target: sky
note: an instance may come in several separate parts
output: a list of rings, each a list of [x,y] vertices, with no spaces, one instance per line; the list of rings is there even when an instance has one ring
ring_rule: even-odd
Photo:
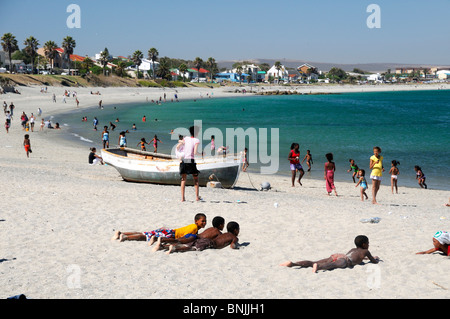
[[[315,0],[238,0],[173,0],[169,1],[145,0],[111,1],[97,0],[0,0],[0,36],[7,32],[14,33],[21,49],[25,39],[32,35],[38,39],[42,47],[47,40],[53,40],[60,46],[65,36],[72,36],[76,42],[75,54],[83,56],[94,56],[106,47],[113,56],[128,56],[137,50],[143,51],[145,58],[149,49],[153,47],[159,51],[159,55],[190,60],[200,57],[205,60],[212,56],[216,61],[227,60],[278,59],[351,64],[356,63],[389,63],[450,65],[450,0],[419,1],[415,0]],[[380,10],[366,12],[370,4],[376,4]],[[72,4],[78,5],[80,14],[67,8]],[[68,18],[73,22],[80,21],[79,29],[67,23]],[[372,24],[367,23],[368,18]]]

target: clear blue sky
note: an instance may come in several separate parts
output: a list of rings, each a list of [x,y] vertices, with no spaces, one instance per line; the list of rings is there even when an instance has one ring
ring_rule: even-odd
[[[154,47],[158,49],[160,56],[188,59],[213,57],[217,60],[239,60],[256,58],[305,60],[315,62],[354,63],[371,63],[384,62],[424,64],[450,64],[450,0],[425,1],[421,0],[316,0],[238,0],[191,0],[151,1],[137,0],[122,1],[62,0],[0,0],[0,36],[9,31],[15,35],[22,49],[24,39],[32,35],[37,38],[42,46],[49,39],[60,45],[64,37],[70,35],[76,40],[75,54],[92,56],[107,47],[111,54],[127,56],[139,49],[146,55],[149,48]],[[65,11],[71,2],[81,7],[81,28],[69,29],[65,23],[70,14]],[[368,29],[366,21],[370,14],[366,12],[368,5],[373,3],[378,4],[381,10],[381,28]]]

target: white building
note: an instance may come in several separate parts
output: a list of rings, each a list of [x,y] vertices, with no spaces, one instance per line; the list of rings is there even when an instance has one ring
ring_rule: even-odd
[[[367,81],[377,82],[379,83],[383,81],[383,79],[380,73],[376,73],[378,74],[371,74],[367,77]]]
[[[155,61],[154,63],[150,60],[146,59],[142,59],[140,64],[139,67],[139,71],[143,73],[145,78],[152,77],[153,69],[156,73],[159,67],[159,63]],[[138,71],[137,70],[136,66],[130,66],[126,68],[128,74],[132,76],[133,78],[135,75],[134,71]],[[154,70],[153,68],[154,65]]]
[[[284,81],[288,81],[289,74],[284,65],[280,65],[280,69],[279,70],[273,65],[269,70],[266,75],[266,79],[270,78],[268,77],[272,77],[275,79],[281,80]]]
[[[436,72],[436,74],[437,78],[442,80],[449,79],[450,79],[450,70],[440,70]]]

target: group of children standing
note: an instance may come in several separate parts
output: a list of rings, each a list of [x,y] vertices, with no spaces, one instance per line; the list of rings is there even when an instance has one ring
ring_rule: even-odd
[[[295,184],[296,174],[299,173],[298,182],[302,186],[301,180],[305,173],[302,164],[306,160],[309,172],[313,163],[312,156],[309,149],[307,153],[300,164],[300,152],[298,143],[292,143],[288,158],[290,162],[290,169],[292,173],[292,188]],[[380,155],[382,149],[377,146],[373,148],[375,154],[370,157],[370,163],[372,186],[373,203],[377,205],[376,196],[380,186],[382,174],[385,170],[382,163],[384,157]],[[350,167],[346,172],[352,172],[352,178],[354,183],[356,183],[355,187],[360,186],[361,200],[368,199],[366,192],[368,185],[365,175],[365,170],[359,168],[354,159],[349,159]],[[333,190],[338,197],[334,181],[334,173],[336,169],[332,153],[327,153],[325,156],[327,160],[324,167],[324,178],[326,182],[326,189],[329,196]],[[398,194],[398,175],[400,174],[398,166],[400,162],[396,160],[392,160],[389,172],[391,179],[391,190],[393,195],[395,190]],[[425,175],[419,166],[415,166],[416,178],[421,188],[427,188]]]

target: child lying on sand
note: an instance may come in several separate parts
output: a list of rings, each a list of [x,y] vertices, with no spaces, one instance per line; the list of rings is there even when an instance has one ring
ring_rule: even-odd
[[[223,233],[221,232],[225,225],[225,220],[221,216],[217,216],[213,218],[212,224],[213,226],[207,229],[201,233],[196,236],[190,236],[187,238],[185,237],[177,239],[173,238],[165,238],[159,237],[155,246],[152,250],[154,252],[160,249],[169,249],[169,245],[186,244],[193,245],[197,246],[201,247],[205,243],[207,244],[209,240],[212,240]],[[205,246],[201,251],[206,248]]]
[[[333,254],[328,258],[317,261],[299,261],[294,263],[290,261],[280,264],[280,266],[293,267],[293,266],[308,267],[313,267],[313,271],[314,273],[320,270],[330,270],[338,268],[351,268],[355,265],[360,264],[363,260],[367,258],[373,263],[378,263],[379,259],[378,257],[372,257],[368,249],[369,245],[369,241],[367,237],[363,235],[360,235],[355,238],[355,242],[356,248],[351,249],[347,254]]]
[[[208,248],[213,249],[221,249],[229,245],[233,249],[238,249],[238,239],[237,237],[239,233],[240,228],[238,223],[234,222],[229,222],[227,225],[227,233],[219,235],[213,239],[205,238],[200,238],[190,243],[184,244],[174,244],[170,245],[167,254],[175,251],[179,252],[192,251],[201,251]]]
[[[439,251],[444,253],[445,255],[450,256],[450,251],[449,247],[450,243],[450,233],[443,231],[440,231],[436,232],[433,238],[433,242],[434,248],[430,249],[426,251],[415,253],[418,254],[431,254],[431,253]]]
[[[188,237],[191,235],[195,235],[198,233],[198,229],[204,228],[206,224],[206,216],[201,213],[195,215],[194,219],[195,223],[184,227],[175,229],[161,228],[152,231],[146,232],[126,232],[116,231],[114,237],[113,235],[112,240],[128,241],[132,240],[137,241],[149,241],[149,245],[153,244],[156,240],[156,238],[162,237],[178,239],[184,237]]]

